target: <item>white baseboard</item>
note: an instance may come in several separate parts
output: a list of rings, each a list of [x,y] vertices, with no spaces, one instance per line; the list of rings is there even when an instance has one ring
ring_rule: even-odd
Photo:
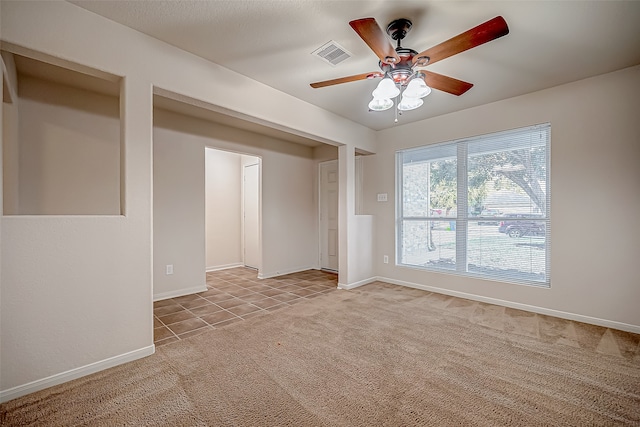
[[[352,283],[347,285],[347,284],[338,283],[338,284],[337,288],[345,290],[350,290],[379,280],[379,278],[377,277],[374,277],[366,279],[356,282]]]
[[[310,266],[305,266],[303,267],[293,268],[284,270],[280,270],[275,272],[267,273],[259,273],[258,276],[259,279],[266,279],[270,278],[284,275],[294,273],[315,269],[317,269],[317,268]]]
[[[64,372],[5,390],[0,391],[0,404],[16,398],[38,391],[94,373],[148,356],[155,352],[155,346],[151,345],[146,347],[106,359]]]
[[[153,295],[153,302],[158,301],[192,294],[207,291],[206,285],[202,285],[204,286],[200,286],[189,288],[185,288],[173,291],[165,292]]]
[[[605,327],[640,334],[640,326],[604,319],[598,318],[567,312],[536,306],[487,297],[425,285],[409,282],[383,277],[378,277],[375,279],[384,282],[423,290],[448,295],[487,303],[551,316]]]
[[[230,264],[215,266],[207,267],[205,272],[210,272],[217,271],[234,268],[240,267],[244,267],[244,263],[232,263],[234,264]]]

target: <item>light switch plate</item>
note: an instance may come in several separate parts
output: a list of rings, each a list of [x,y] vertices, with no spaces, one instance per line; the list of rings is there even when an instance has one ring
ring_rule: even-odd
[[[380,202],[386,202],[387,200],[387,193],[378,193],[377,196],[377,201]]]

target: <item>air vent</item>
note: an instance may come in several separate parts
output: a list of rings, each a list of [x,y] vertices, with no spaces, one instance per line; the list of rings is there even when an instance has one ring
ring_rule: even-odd
[[[353,55],[333,40],[328,42],[313,52],[312,51],[312,55],[316,56],[326,62],[333,66],[334,66],[351,57]]]

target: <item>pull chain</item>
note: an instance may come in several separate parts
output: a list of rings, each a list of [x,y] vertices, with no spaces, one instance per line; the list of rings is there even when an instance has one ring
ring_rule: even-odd
[[[398,110],[397,105],[395,105],[394,103],[395,114],[395,118],[394,123],[398,123]],[[398,96],[396,96],[396,104],[398,103]],[[399,41],[398,42],[399,44]]]

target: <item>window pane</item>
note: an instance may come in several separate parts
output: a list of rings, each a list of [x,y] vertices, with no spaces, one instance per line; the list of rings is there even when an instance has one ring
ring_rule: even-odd
[[[417,163],[404,164],[402,181],[403,185],[403,217],[424,217],[429,216],[429,189],[428,185],[429,181],[429,174],[430,162],[417,162]]]
[[[437,217],[457,218],[456,206],[457,200],[457,161],[454,157],[453,159],[444,159],[431,162],[430,175],[430,216]]]
[[[500,226],[487,226],[475,221],[469,221],[467,246],[468,262],[468,272],[508,280],[523,281],[546,282],[545,227],[546,221],[515,220],[511,221],[502,221]]]
[[[448,217],[455,218],[457,214],[456,210],[457,188],[457,159],[441,159],[432,161],[426,161],[404,164],[402,173],[403,217]]]
[[[456,251],[456,231],[455,221],[404,220],[402,223],[402,244],[401,263],[409,265],[420,266],[444,269],[455,269]]]
[[[472,218],[478,217],[487,218],[505,216],[535,216],[544,217],[546,210],[546,146],[498,151],[479,154],[469,156],[468,165],[468,197],[469,213]]]

